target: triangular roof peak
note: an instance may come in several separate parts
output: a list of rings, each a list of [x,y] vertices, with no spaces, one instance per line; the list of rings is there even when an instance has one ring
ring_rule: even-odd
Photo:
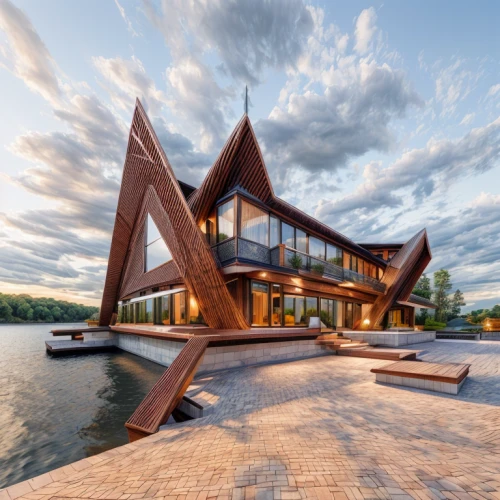
[[[201,186],[193,193],[188,202],[197,222],[207,219],[209,210],[213,207],[214,203],[228,192],[238,186],[246,190],[253,196],[265,203],[274,198],[274,193],[261,151],[248,115],[244,114],[235,127],[213,165],[208,172]]]

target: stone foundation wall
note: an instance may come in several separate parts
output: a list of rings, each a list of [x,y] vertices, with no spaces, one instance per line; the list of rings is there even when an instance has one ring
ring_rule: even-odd
[[[202,362],[196,374],[232,368],[306,358],[331,354],[333,353],[322,346],[316,345],[314,340],[290,341],[253,344],[207,348]],[[133,335],[117,334],[116,345],[121,349],[157,363],[164,366],[169,366],[174,360],[185,345],[185,343],[175,342],[167,340],[155,339]]]
[[[278,362],[332,354],[333,353],[321,345],[316,345],[314,340],[299,340],[297,341],[290,341],[229,346],[208,348],[205,354],[202,364],[198,370],[197,374],[232,368]]]
[[[157,363],[164,366],[169,366],[174,360],[185,345],[185,343],[151,338],[140,336],[124,334],[117,334],[117,346],[121,349]]]

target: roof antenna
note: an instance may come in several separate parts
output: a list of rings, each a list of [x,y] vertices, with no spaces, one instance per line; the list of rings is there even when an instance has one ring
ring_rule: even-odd
[[[245,95],[244,110],[246,115],[248,115],[248,88],[249,87],[245,86]]]

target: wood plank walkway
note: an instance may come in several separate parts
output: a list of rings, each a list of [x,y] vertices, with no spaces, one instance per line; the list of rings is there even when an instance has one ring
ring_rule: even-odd
[[[167,369],[135,411],[125,425],[127,429],[130,443],[134,441],[158,432],[160,426],[164,424],[180,402],[191,382],[202,359],[209,342],[209,337],[192,337]]]

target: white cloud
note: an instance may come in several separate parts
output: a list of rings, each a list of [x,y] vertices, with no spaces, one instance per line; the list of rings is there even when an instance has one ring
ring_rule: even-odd
[[[105,58],[101,56],[92,58],[92,62],[105,80],[104,87],[108,90],[113,103],[119,108],[128,111],[134,108],[135,98],[139,98],[147,110],[155,114],[160,113],[161,109],[167,103],[165,93],[157,88],[153,80],[148,76],[142,63],[138,58],[134,56],[129,60],[123,59],[119,57],[115,58]]]
[[[355,51],[361,54],[367,53],[370,49],[373,37],[376,31],[376,24],[377,16],[374,8],[372,7],[363,10],[357,19],[355,31],[355,37],[356,43],[354,47]]]
[[[469,125],[473,122],[475,117],[475,113],[473,112],[471,113],[469,113],[464,116],[460,123],[460,125]]]
[[[0,27],[6,34],[10,49],[3,64],[27,85],[31,89],[53,103],[57,102],[61,96],[61,92],[56,75],[56,66],[46,46],[23,11],[15,6],[8,0],[1,0],[0,5]]]
[[[134,28],[131,21],[127,15],[124,8],[123,7],[119,2],[119,0],[115,0],[115,3],[121,16],[123,19],[127,27],[127,29],[131,34],[133,37],[137,37],[141,35],[134,29]]]
[[[488,97],[492,97],[500,93],[500,84],[497,84],[490,87],[487,94]]]

